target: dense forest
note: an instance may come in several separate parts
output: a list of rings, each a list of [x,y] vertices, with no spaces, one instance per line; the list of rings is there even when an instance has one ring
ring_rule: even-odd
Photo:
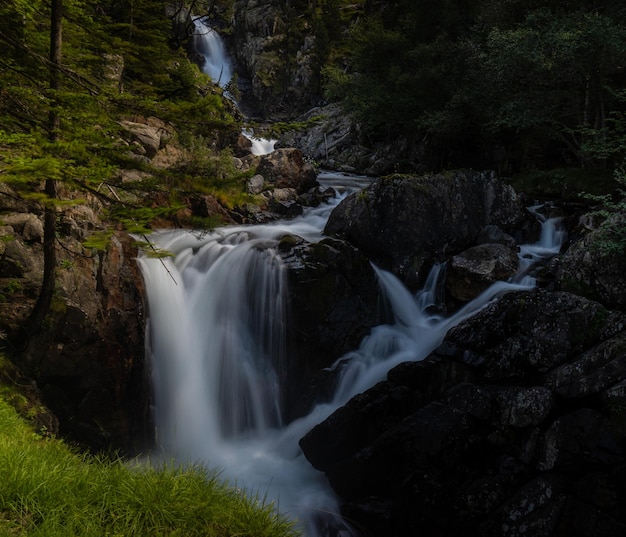
[[[310,77],[307,82],[312,101],[338,101],[364,126],[365,136],[373,143],[403,138],[428,148],[430,168],[468,166],[489,167],[508,173],[531,168],[558,167],[613,168],[624,160],[626,59],[625,8],[613,2],[591,1],[554,2],[547,0],[529,2],[401,1],[293,0],[267,3],[278,14],[272,31],[278,36],[266,53],[278,59],[272,97],[289,101],[291,82],[307,38],[313,39]],[[210,16],[227,36],[258,2],[221,1],[164,3],[154,0],[65,2],[61,89],[49,89],[48,60],[49,8],[45,2],[3,2],[0,32],[2,47],[2,91],[0,125],[5,133],[34,135],[38,128],[45,131],[48,109],[54,104],[63,118],[64,139],[99,146],[90,156],[93,173],[103,173],[111,155],[107,135],[111,119],[127,113],[152,114],[188,127],[193,136],[205,136],[227,127],[234,117],[211,91],[198,92],[198,69],[189,61],[191,13]],[[115,69],[119,69],[121,76],[110,78]]]
[[[407,2],[365,2],[363,17],[353,25],[345,44],[347,52],[343,57],[329,59],[323,70],[326,80],[326,92],[331,97],[343,97],[348,107],[357,113],[377,136],[393,136],[399,133],[429,138],[441,148],[442,165],[449,160],[458,165],[478,165],[487,162],[504,171],[560,165],[591,167],[612,166],[624,157],[625,64],[626,52],[625,7],[611,2],[481,1]]]

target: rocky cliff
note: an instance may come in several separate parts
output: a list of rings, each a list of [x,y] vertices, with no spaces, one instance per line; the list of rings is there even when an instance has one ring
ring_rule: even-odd
[[[148,368],[144,358],[144,324],[142,281],[135,262],[138,247],[126,233],[114,233],[105,249],[99,252],[86,251],[80,243],[89,233],[103,224],[96,215],[98,200],[94,196],[88,205],[80,205],[63,210],[59,215],[57,290],[43,330],[27,341],[20,341],[21,349],[12,345],[19,340],[20,328],[37,295],[42,271],[42,229],[40,208],[35,204],[14,205],[17,196],[4,185],[0,202],[3,225],[0,232],[3,239],[0,261],[0,283],[4,291],[4,300],[0,303],[6,350],[13,354],[22,371],[32,379],[42,401],[58,419],[60,433],[87,447],[97,450],[117,449],[127,453],[139,452],[149,443],[150,431]]]

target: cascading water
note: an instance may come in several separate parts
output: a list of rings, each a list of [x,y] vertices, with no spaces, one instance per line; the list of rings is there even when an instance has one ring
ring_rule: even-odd
[[[249,139],[251,143],[251,153],[254,155],[263,155],[268,154],[274,151],[274,147],[277,142],[277,139],[268,139],[256,137],[252,129],[244,129],[242,133],[245,137]]]
[[[203,57],[204,61],[201,66],[201,70],[210,77],[212,81],[225,89],[233,77],[233,69],[223,41],[217,31],[208,25],[205,19],[200,18],[194,20],[194,47],[197,54]],[[265,155],[273,152],[277,139],[267,139],[256,136],[250,127],[242,131],[243,135],[250,140],[251,144],[250,152],[254,155]],[[225,93],[227,95],[232,99],[231,94]]]
[[[195,19],[194,22],[195,29],[194,34],[194,47],[197,53],[204,57],[204,62],[201,67],[202,71],[210,77],[212,81],[222,87],[226,86],[232,78],[232,72],[231,63],[222,40],[218,33],[206,23],[205,19]]]
[[[346,194],[365,185],[363,179],[329,174],[319,180],[341,193],[331,204],[311,209],[295,220],[258,226],[224,228],[203,234],[181,231],[156,233],[150,237],[156,245],[175,254],[175,258],[157,259],[143,257],[139,260],[145,279],[149,309],[148,345],[152,355],[158,447],[164,455],[183,462],[200,463],[218,469],[223,477],[235,486],[274,502],[281,513],[298,520],[307,536],[321,535],[320,525],[324,525],[324,534],[345,537],[356,534],[337,516],[338,505],[323,476],[311,467],[302,454],[297,443],[306,432],[355,395],[383,379],[389,369],[400,362],[421,360],[440,344],[449,328],[479,310],[497,295],[512,290],[533,288],[534,280],[524,273],[519,275],[518,281],[497,283],[449,319],[431,312],[442,267],[435,266],[423,291],[414,296],[391,274],[378,269],[377,273],[394,315],[394,323],[375,328],[358,349],[336,362],[341,381],[331,402],[316,406],[310,414],[285,426],[281,420],[277,374],[286,357],[284,342],[286,296],[282,264],[273,247],[284,233],[299,235],[311,241],[318,240],[330,211]],[[557,250],[560,234],[554,233],[533,246],[523,248],[524,255],[531,257],[546,249]]]

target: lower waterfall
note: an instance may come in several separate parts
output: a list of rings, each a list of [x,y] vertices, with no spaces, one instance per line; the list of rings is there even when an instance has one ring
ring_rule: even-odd
[[[311,209],[295,220],[255,226],[226,227],[209,232],[167,231],[151,234],[150,241],[175,256],[157,259],[145,256],[138,259],[145,279],[149,315],[146,339],[153,371],[156,435],[155,456],[184,463],[202,464],[217,470],[231,485],[274,505],[283,514],[296,520],[308,537],[358,535],[341,518],[336,500],[323,474],[312,468],[299,449],[298,441],[305,433],[356,394],[385,378],[387,371],[400,362],[421,360],[440,344],[449,328],[475,313],[497,295],[511,290],[530,289],[536,284],[527,274],[527,265],[558,250],[562,238],[555,220],[547,220],[542,227],[554,230],[544,234],[537,245],[521,248],[524,259],[517,277],[511,282],[499,282],[449,318],[431,312],[443,266],[434,267],[423,291],[412,295],[393,274],[377,269],[379,280],[393,313],[394,323],[376,327],[360,346],[337,362],[342,377],[332,401],[316,406],[309,415],[288,424],[282,423],[278,372],[288,358],[285,351],[286,297],[284,270],[274,247],[280,236],[288,232],[311,241],[319,240],[328,215],[345,195],[365,185],[368,180],[337,174],[322,174],[318,181],[340,193],[330,204]]]

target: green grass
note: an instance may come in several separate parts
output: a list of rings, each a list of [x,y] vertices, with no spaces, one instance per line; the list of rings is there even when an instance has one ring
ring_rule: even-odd
[[[233,489],[225,487],[216,475],[202,468],[184,468],[172,466],[151,467],[145,464],[128,464],[122,461],[97,458],[77,453],[61,441],[37,435],[6,401],[0,398],[0,536],[92,536],[129,537],[134,536],[283,537],[297,534],[290,522],[275,513],[272,505],[245,497]]]

